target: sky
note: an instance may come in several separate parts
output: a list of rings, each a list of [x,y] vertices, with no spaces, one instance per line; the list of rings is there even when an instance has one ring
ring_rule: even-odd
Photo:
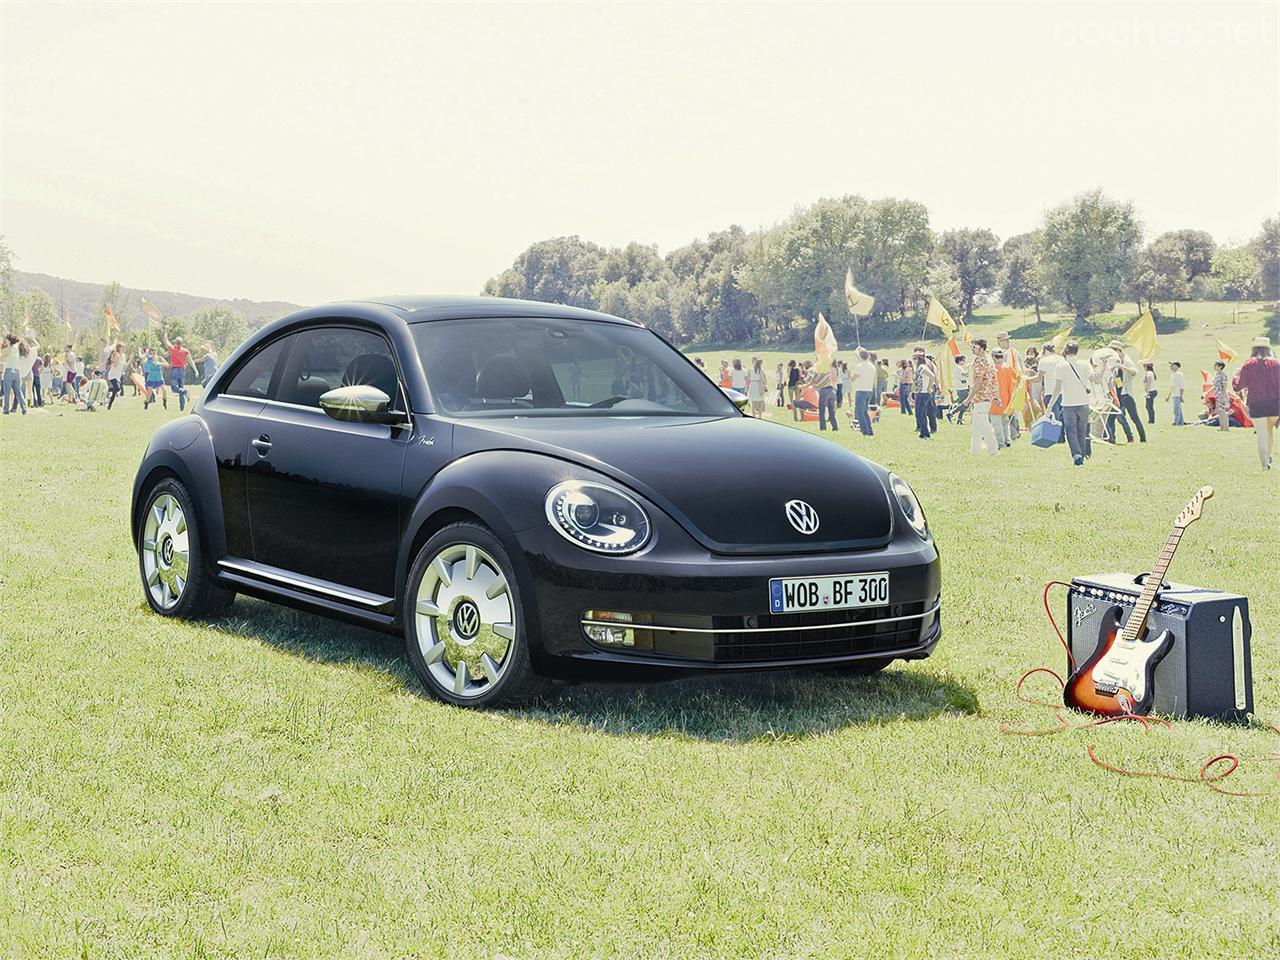
[[[934,228],[989,227],[1003,238],[1035,227],[1047,209],[1094,186],[1135,204],[1150,237],[1166,229],[1197,226],[1221,241],[1246,240],[1280,205],[1280,3],[1238,4],[506,4],[34,4],[0,3],[0,226],[20,269],[141,288],[308,303],[386,293],[474,293],[534,240],[571,233],[603,244],[656,243],[663,252],[731,224],[766,228],[822,196],[906,197],[926,203]]]

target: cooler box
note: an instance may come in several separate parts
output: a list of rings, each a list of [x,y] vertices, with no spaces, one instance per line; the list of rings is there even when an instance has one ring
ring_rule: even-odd
[[[1058,443],[1062,436],[1062,424],[1058,421],[1045,416],[1032,425],[1031,432],[1032,444],[1038,447],[1047,448],[1051,447]]]

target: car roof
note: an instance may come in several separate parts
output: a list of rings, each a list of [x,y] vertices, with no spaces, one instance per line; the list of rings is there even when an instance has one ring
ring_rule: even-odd
[[[579,319],[637,326],[641,325],[625,319],[591,310],[554,303],[492,297],[448,295],[422,296],[397,296],[366,297],[353,303],[378,305],[393,310],[409,323],[454,319],[511,317]]]

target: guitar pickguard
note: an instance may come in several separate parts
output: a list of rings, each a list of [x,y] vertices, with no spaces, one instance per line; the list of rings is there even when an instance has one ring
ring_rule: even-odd
[[[1120,690],[1127,690],[1136,704],[1146,700],[1148,664],[1158,651],[1158,644],[1126,639],[1120,635],[1107,652],[1089,673],[1099,694],[1114,695]]]
[[[1106,716],[1148,713],[1154,698],[1153,679],[1156,666],[1172,646],[1173,636],[1168,630],[1152,638],[1128,639],[1121,628],[1122,608],[1115,605],[1103,617],[1098,645],[1093,655],[1072,674],[1064,688],[1064,702],[1071,707]]]

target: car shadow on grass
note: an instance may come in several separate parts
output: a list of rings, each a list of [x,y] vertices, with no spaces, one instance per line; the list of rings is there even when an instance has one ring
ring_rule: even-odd
[[[898,662],[875,676],[851,678],[828,671],[806,669],[701,677],[643,685],[588,684],[567,688],[553,701],[512,713],[536,721],[580,726],[585,729],[623,736],[673,736],[704,740],[741,742],[803,739],[851,727],[920,720],[944,714],[977,714],[977,693],[957,680]]]
[[[620,736],[666,736],[724,742],[798,740],[847,728],[926,719],[945,714],[977,714],[979,707],[976,691],[954,678],[900,662],[871,677],[846,677],[832,671],[806,669],[698,677],[650,684],[584,684],[564,687],[543,702],[523,708],[501,711],[504,717]],[[297,610],[239,597],[230,614],[214,622],[213,626],[316,662],[377,670],[395,684],[425,697],[429,696],[405,659],[402,639]]]

